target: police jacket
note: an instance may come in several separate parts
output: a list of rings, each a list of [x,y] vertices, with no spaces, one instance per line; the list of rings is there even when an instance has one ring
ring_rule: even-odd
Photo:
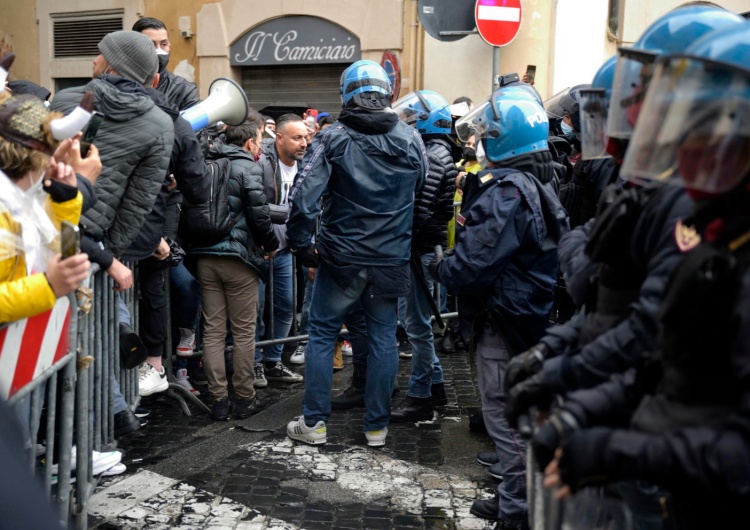
[[[111,75],[103,75],[84,86],[62,90],[55,95],[50,108],[68,114],[77,106],[86,90],[94,93],[94,108],[106,116],[95,139],[104,166],[94,186],[99,201],[82,216],[82,223],[88,233],[118,257],[131,245],[153,207],[163,183],[169,163],[174,140],[174,126],[171,118],[155,105],[142,86],[132,81]]]
[[[636,271],[636,277],[641,278],[636,300],[629,306],[629,312],[613,327],[599,334],[591,341],[572,352],[545,360],[542,371],[545,383],[551,391],[559,392],[584,387],[590,387],[606,380],[613,373],[621,372],[634,365],[641,353],[655,350],[658,330],[657,317],[658,309],[670,276],[683,257],[675,239],[674,231],[677,221],[690,216],[691,206],[689,198],[681,186],[669,185],[658,190],[649,200],[639,217],[629,240],[618,237],[617,246],[627,248],[631,256],[631,262],[643,267],[643,271]]]
[[[276,250],[279,243],[273,231],[267,201],[262,189],[261,178],[262,173],[260,167],[250,153],[234,145],[217,142],[212,147],[208,155],[209,158],[228,158],[231,162],[231,173],[228,183],[228,204],[235,223],[229,235],[219,242],[210,246],[190,248],[190,256],[212,256],[229,257],[239,259],[252,268],[264,279],[264,257],[266,253]]]
[[[438,278],[450,291],[459,296],[459,312],[475,323],[488,321],[504,339],[511,352],[516,354],[537,343],[546,328],[553,301],[553,290],[558,274],[557,243],[568,228],[567,216],[557,197],[551,189],[557,166],[548,150],[507,159],[499,167],[490,167],[465,182],[461,213],[457,220],[457,239],[453,254],[445,257],[438,267]]]
[[[418,132],[399,120],[391,109],[374,112],[356,109],[344,109],[338,122],[317,135],[305,156],[290,195],[291,209],[287,226],[288,245],[295,251],[310,246],[316,220],[320,215],[320,228],[315,241],[320,253],[336,262],[377,267],[409,265],[415,192],[424,184],[428,164],[424,145]]]
[[[412,249],[416,254],[423,254],[433,252],[436,245],[447,246],[447,226],[453,215],[453,200],[455,193],[455,181],[458,171],[453,158],[450,144],[444,139],[426,139],[425,144],[429,161],[429,168],[424,186],[416,195],[414,206]]]
[[[729,231],[714,223],[712,231],[724,232],[710,244],[704,243],[690,252],[674,271],[659,312],[661,328],[658,351],[650,365],[640,365],[633,381],[626,377],[604,383],[585,395],[578,392],[568,397],[564,406],[583,419],[586,427],[597,425],[630,404],[636,395],[638,405],[630,420],[630,428],[580,432],[579,444],[587,438],[595,442],[576,446],[593,449],[586,459],[597,464],[588,473],[611,480],[638,479],[656,484],[670,492],[664,509],[672,527],[687,530],[707,528],[735,528],[746,514],[750,493],[750,326],[750,251],[747,241],[750,218],[744,212],[744,225],[725,238]]]
[[[164,69],[160,74],[159,82],[157,86],[157,90],[165,95],[172,106],[176,107],[179,112],[194,105],[200,101],[198,90],[195,84],[180,76],[178,76]]]

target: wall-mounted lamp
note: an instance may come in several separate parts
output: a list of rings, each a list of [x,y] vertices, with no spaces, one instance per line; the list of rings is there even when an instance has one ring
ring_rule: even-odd
[[[193,35],[191,24],[191,16],[180,16],[178,20],[178,25],[180,32],[181,36],[185,38],[191,38]]]

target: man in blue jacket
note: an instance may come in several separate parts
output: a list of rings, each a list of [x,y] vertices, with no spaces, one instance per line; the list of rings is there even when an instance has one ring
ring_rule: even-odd
[[[538,342],[548,323],[558,269],[557,242],[568,229],[567,216],[553,190],[558,163],[554,162],[547,143],[549,125],[544,109],[524,88],[506,87],[497,91],[484,103],[456,122],[457,135],[464,141],[474,134],[477,140],[477,159],[485,169],[468,177],[463,188],[462,210],[458,217],[454,253],[443,258],[439,252],[430,264],[432,275],[458,297],[459,312],[471,322],[477,345],[477,370],[484,422],[494,443],[503,479],[494,498],[474,501],[470,511],[474,516],[497,521],[496,528],[504,530],[523,530],[528,528],[524,443],[518,432],[511,428],[504,416],[506,397],[503,386],[503,375],[509,358]]]
[[[391,109],[392,88],[384,69],[373,61],[361,60],[348,67],[341,76],[342,111],[338,122],[316,136],[313,146],[307,153],[290,194],[291,209],[287,227],[288,245],[304,266],[318,267],[309,318],[309,340],[306,352],[306,383],[302,415],[288,424],[287,433],[291,439],[310,444],[324,444],[327,440],[326,423],[330,415],[333,357],[335,342],[347,315],[357,301],[361,301],[366,317],[370,355],[367,370],[364,428],[368,446],[384,446],[390,417],[390,396],[397,371],[398,357],[395,340],[398,298],[409,293],[409,266],[414,194],[424,184],[428,163],[419,132],[402,122]],[[319,215],[320,228],[312,245],[312,238]]]

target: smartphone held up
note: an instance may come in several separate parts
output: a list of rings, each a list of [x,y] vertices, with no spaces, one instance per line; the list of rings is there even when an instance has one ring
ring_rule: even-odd
[[[87,158],[89,150],[104,119],[104,115],[96,111],[95,110],[80,140],[80,150],[82,158]]]
[[[68,258],[80,253],[80,232],[79,227],[67,221],[61,221],[61,235],[60,239],[61,243],[61,251],[62,259]]]

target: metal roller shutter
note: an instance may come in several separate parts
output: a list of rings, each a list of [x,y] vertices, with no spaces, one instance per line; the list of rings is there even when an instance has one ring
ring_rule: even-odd
[[[242,74],[242,85],[247,95],[250,106],[258,111],[269,106],[290,106],[306,108],[314,108],[321,112],[337,113],[341,111],[340,87],[340,76],[348,64],[337,64],[333,65],[296,65],[244,67]]]

